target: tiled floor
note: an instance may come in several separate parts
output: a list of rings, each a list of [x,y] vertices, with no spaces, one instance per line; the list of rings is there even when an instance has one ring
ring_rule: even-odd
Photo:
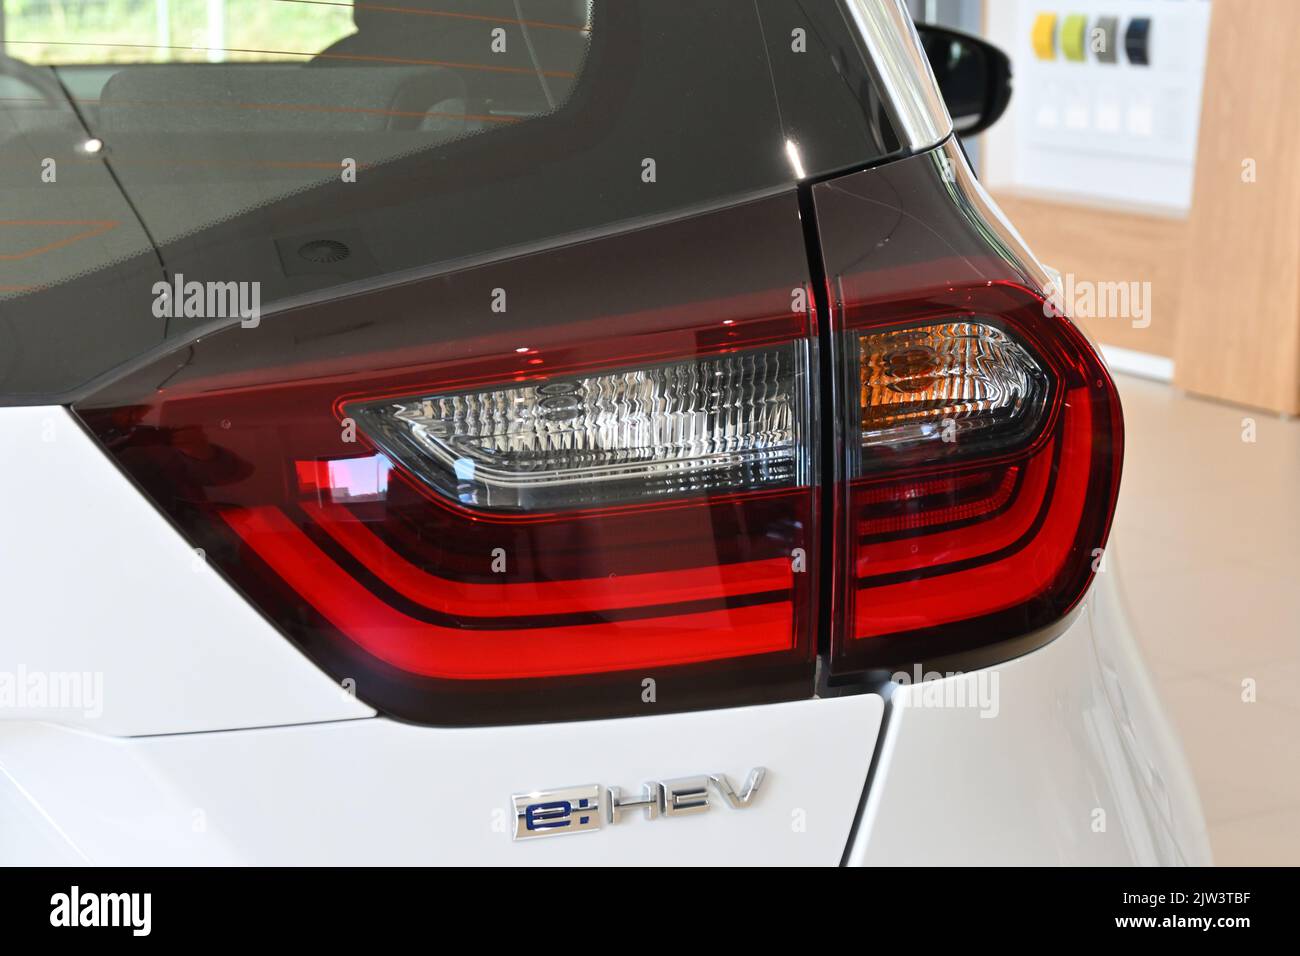
[[[1168,386],[1120,376],[1127,426],[1127,453],[1114,539],[1120,581],[1138,638],[1183,743],[1199,786],[1217,864],[1300,864],[1300,422],[1187,396]]]

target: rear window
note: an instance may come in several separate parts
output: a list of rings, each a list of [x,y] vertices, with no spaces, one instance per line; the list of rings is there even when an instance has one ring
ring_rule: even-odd
[[[880,160],[899,151],[837,5],[770,2],[687,3],[676,0],[398,0],[377,4],[327,0],[5,0],[0,85],[0,395],[13,402],[58,398],[172,337],[186,335],[216,316],[157,307],[155,287],[175,280],[254,284],[261,311],[304,297],[341,294],[352,284],[423,271],[713,206],[793,185],[795,178]]]

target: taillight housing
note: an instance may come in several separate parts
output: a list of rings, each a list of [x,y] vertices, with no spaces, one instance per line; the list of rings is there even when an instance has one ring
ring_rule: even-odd
[[[417,722],[474,725],[646,714],[808,697],[814,687],[816,588],[819,568],[817,450],[812,404],[818,368],[813,310],[792,308],[792,288],[806,294],[807,264],[792,196],[282,312],[251,328],[228,327],[166,355],[76,403],[76,411],[111,454],[218,570],[329,674],[386,714]],[[721,234],[745,250],[730,269],[710,264],[699,248],[714,248]],[[494,289],[510,289],[510,310],[490,312]]]
[[[900,299],[853,301],[853,282],[840,303],[836,338],[845,402],[842,423],[845,450],[838,531],[833,671],[840,673],[936,661],[1031,632],[1061,620],[1081,598],[1102,555],[1118,485],[1123,428],[1113,384],[1089,343],[1034,290],[1008,280],[965,285],[956,282]]]
[[[1051,281],[974,177],[959,143],[952,139],[927,153],[816,184],[811,189],[828,311],[823,404],[833,409],[833,449],[827,449],[825,470],[835,472],[834,493],[823,509],[830,574],[823,614],[829,632],[827,682],[840,687],[871,687],[901,671],[964,671],[995,664],[1044,644],[1065,629],[1102,562],[1120,481],[1123,445],[1122,411],[1114,384],[1093,345],[1044,293]]]

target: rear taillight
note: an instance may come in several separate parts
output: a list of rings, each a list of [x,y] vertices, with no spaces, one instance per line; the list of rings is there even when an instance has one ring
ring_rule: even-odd
[[[810,697],[820,653],[827,683],[871,688],[880,670],[961,657],[960,667],[1014,653],[1062,622],[1085,593],[1106,541],[1119,480],[1123,425],[1113,383],[1078,329],[1046,305],[1024,257],[970,184],[960,154],[948,148],[945,164],[926,154],[814,186],[804,198],[804,227],[816,225],[829,325],[808,306],[808,253],[790,195],[285,312],[252,329],[228,328],[173,351],[98,390],[75,408],[110,453],[221,572],[320,665],[378,708],[405,719],[452,724],[520,722],[656,712]],[[484,322],[484,304],[508,288],[527,305]],[[642,311],[611,309],[609,294],[623,294]]]
[[[849,435],[839,568],[841,593],[836,670],[928,660],[1023,633],[1059,620],[1082,595],[1105,540],[1117,477],[1118,419],[1112,384],[1087,343],[1066,320],[1048,315],[1038,294],[1010,283],[942,289],[914,301],[862,307],[843,304],[845,378],[858,385],[845,432]]]
[[[1103,556],[1118,488],[1122,455],[1122,419],[1115,387],[1092,346],[1070,321],[1045,302],[1033,261],[975,183],[958,148],[949,146],[936,153],[814,187],[830,296],[830,344],[836,384],[839,450],[833,528],[831,680],[857,680],[854,675],[944,663],[947,669],[965,669],[1013,655],[1047,639],[1081,599]]]
[[[118,461],[222,572],[323,667],[369,703],[401,718],[448,724],[526,722],[674,710],[805,697],[812,691],[817,554],[812,316],[790,304],[807,267],[790,199],[730,215],[771,216],[789,231],[793,282],[710,298],[719,270],[683,267],[637,291],[641,265],[665,249],[686,253],[699,220],[524,259],[267,318],[258,329],[226,329],[129,376],[76,407]],[[588,280],[603,272],[615,288],[655,307],[637,313],[610,311],[606,287]],[[489,322],[478,320],[495,287],[509,288],[520,304]]]

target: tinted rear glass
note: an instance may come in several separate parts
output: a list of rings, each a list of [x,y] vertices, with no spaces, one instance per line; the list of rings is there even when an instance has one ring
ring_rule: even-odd
[[[0,89],[0,393],[10,401],[56,398],[161,343],[217,318],[210,309],[158,308],[157,285],[183,280],[255,287],[260,310],[305,296],[342,294],[350,285],[701,209],[794,185],[797,168],[810,175],[878,160],[899,150],[833,3],[537,0],[393,0],[392,5],[311,0],[5,0]]]

